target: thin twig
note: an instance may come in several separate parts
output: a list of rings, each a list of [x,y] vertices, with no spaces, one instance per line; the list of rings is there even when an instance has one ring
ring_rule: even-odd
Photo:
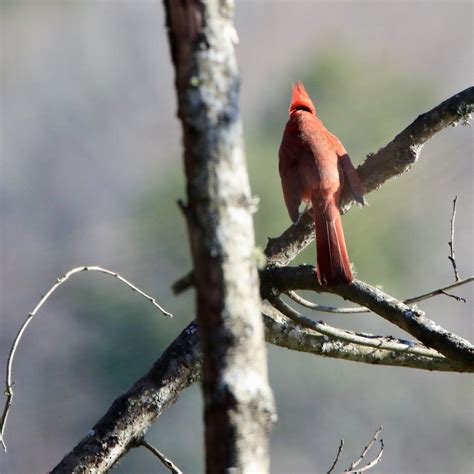
[[[379,463],[381,459],[383,454],[384,446],[383,439],[381,439],[380,442],[380,449],[379,453],[375,459],[363,467],[357,469],[353,471],[344,471],[344,473],[357,473],[364,472],[372,468]]]
[[[453,206],[452,215],[450,223],[451,229],[450,240],[448,243],[450,250],[450,254],[448,258],[451,262],[453,267],[455,279],[456,282],[460,280],[457,268],[455,257],[454,242],[455,225],[456,209],[457,197],[456,195],[453,201]]]
[[[334,469],[336,465],[343,450],[344,441],[345,440],[341,439],[337,454],[335,459],[331,467],[327,472],[327,474],[331,474],[331,473]]]
[[[364,449],[362,453],[358,459],[353,462],[347,470],[343,471],[345,473],[357,472],[361,472],[368,469],[374,466],[366,467],[370,465],[368,465],[363,468],[355,469],[364,458],[373,445],[376,441],[383,429],[383,426],[380,426],[375,432],[370,442]],[[383,441],[382,443],[382,447],[381,451],[376,459],[377,461],[374,465],[377,463],[382,454],[383,450]],[[371,464],[373,463],[368,463]]]
[[[364,307],[335,307],[322,305],[315,303],[309,301],[299,295],[295,291],[291,290],[286,293],[292,300],[305,307],[312,310],[317,311],[338,314],[367,313],[371,311]]]
[[[55,283],[40,300],[33,310],[29,313],[26,319],[20,328],[11,347],[7,362],[5,384],[6,388],[5,390],[6,400],[0,424],[0,441],[6,453],[6,446],[4,440],[4,432],[9,411],[12,404],[14,394],[13,390],[12,373],[12,365],[18,345],[24,332],[32,320],[39,310],[52,294],[73,275],[85,271],[97,271],[114,277],[145,298],[161,311],[165,316],[172,317],[172,315],[159,305],[156,299],[144,292],[117,273],[98,266],[80,266],[72,269],[57,279]]]
[[[410,304],[414,303],[431,298],[437,295],[442,294],[446,294],[446,291],[463,285],[474,281],[474,275],[469,277],[465,278],[446,286],[442,288],[437,289],[425,294],[415,297],[407,299],[403,302],[406,304]],[[451,294],[446,296],[452,296]]]
[[[465,303],[467,303],[467,301],[465,298],[455,295],[445,292],[447,291],[442,290],[441,293],[444,295],[454,299],[457,301]]]
[[[338,314],[351,314],[370,313],[369,309],[365,307],[337,307],[321,305],[307,300],[299,295],[293,290],[291,290],[286,292],[286,293],[292,300],[309,309],[316,311]],[[457,300],[457,301],[466,302],[466,299],[450,294],[445,291],[468,283],[474,281],[474,277],[472,276],[467,278],[458,280],[454,283],[418,296],[405,299],[402,303],[410,304],[428,299],[441,294],[451,297]]]
[[[269,302],[282,313],[293,321],[298,325],[312,329],[330,338],[334,338],[363,346],[370,347],[381,350],[386,350],[396,352],[409,353],[427,357],[443,359],[443,355],[414,341],[405,341],[393,338],[389,341],[382,337],[371,335],[361,335],[345,330],[333,327],[321,322],[316,322],[303,316],[286,303],[278,296],[269,297]]]
[[[182,474],[182,471],[169,459],[155,447],[149,443],[143,438],[137,446],[143,446],[156,456],[163,464],[165,466],[174,474]]]

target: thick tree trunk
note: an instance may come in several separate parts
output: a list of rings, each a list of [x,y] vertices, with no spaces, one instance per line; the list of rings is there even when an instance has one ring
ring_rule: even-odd
[[[165,2],[171,51],[176,73],[176,85],[178,96],[178,115],[182,123],[188,204],[182,206],[187,219],[195,272],[198,320],[203,353],[203,390],[205,410],[206,464],[208,473],[222,473],[234,468],[239,472],[253,472],[264,473],[268,471],[268,436],[274,414],[273,398],[268,384],[258,276],[254,255],[253,206],[244,157],[242,131],[239,109],[239,78],[234,48],[237,37],[232,21],[233,2],[228,0]]]

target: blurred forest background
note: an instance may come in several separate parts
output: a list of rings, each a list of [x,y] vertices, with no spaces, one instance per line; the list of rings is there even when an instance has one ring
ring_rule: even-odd
[[[24,337],[14,365],[15,399],[6,432],[8,455],[0,454],[0,470],[4,473],[31,473],[48,471],[86,433],[117,397],[145,372],[193,316],[193,292],[174,298],[169,285],[191,267],[185,223],[175,201],[184,196],[183,168],[173,80],[161,2],[141,1],[1,1],[1,314],[0,357],[2,374],[10,343],[21,322],[53,281],[71,267],[95,263],[119,272],[156,297],[176,317],[170,321],[115,280],[99,274],[80,274],[63,286],[45,306]],[[241,99],[252,191],[261,201],[255,220],[258,246],[265,247],[267,237],[279,235],[289,224],[277,170],[277,154],[289,104],[292,81],[303,80],[325,124],[342,140],[356,164],[389,141],[418,115],[471,84],[473,69],[473,2],[400,2],[238,1],[235,20],[240,39],[238,53],[242,76]],[[471,376],[379,367],[331,360],[268,347],[270,378],[276,397],[279,419],[272,434],[272,473],[310,473],[327,471],[334,458],[340,438],[345,437],[344,465],[356,457],[380,423],[384,425],[385,454],[377,473],[450,473],[473,472],[473,384]],[[412,171],[367,197],[371,207],[351,210],[343,219],[350,255],[359,277],[403,299],[451,282],[454,276],[447,257],[452,200],[457,194],[456,249],[459,270],[464,277],[473,273],[473,129],[460,126],[439,133],[427,144]],[[200,391],[195,385],[150,430],[148,439],[188,473],[203,472],[203,450]],[[455,292],[470,299],[468,305],[440,296],[421,305],[430,318],[472,341],[472,286]],[[383,334],[403,334],[378,318],[368,315],[345,317],[309,314],[339,326]],[[163,468],[147,451],[134,449],[117,468],[120,473],[160,472]],[[313,245],[302,254],[299,262],[315,263]],[[318,294],[318,303],[342,303],[334,298]]]

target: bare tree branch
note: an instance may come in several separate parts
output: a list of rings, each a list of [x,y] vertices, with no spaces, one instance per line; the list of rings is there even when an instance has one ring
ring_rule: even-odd
[[[359,473],[367,471],[377,465],[380,461],[382,457],[384,449],[384,443],[382,438],[380,441],[380,450],[376,458],[361,468],[356,469],[351,471],[344,471],[344,473]]]
[[[364,307],[336,307],[317,304],[307,300],[299,295],[295,291],[291,290],[286,293],[292,300],[305,307],[312,310],[321,312],[339,314],[353,314],[368,313],[371,311]],[[448,296],[462,302],[466,303],[466,299],[447,293],[447,290],[452,289],[456,287],[461,286],[474,280],[474,277],[468,277],[468,278],[460,280],[454,283],[418,296],[405,299],[402,303],[411,304],[425,300],[442,294],[443,295]]]
[[[331,474],[336,466],[339,460],[341,454],[343,450],[344,442],[344,441],[345,440],[341,439],[337,454],[335,459],[332,465],[328,471],[327,470],[327,474]]]
[[[444,356],[420,344],[415,343],[415,341],[407,341],[389,337],[376,336],[369,334],[358,334],[354,332],[333,327],[323,322],[316,322],[303,316],[287,304],[278,296],[271,296],[269,301],[276,309],[292,320],[295,324],[312,329],[325,336],[343,341],[352,343],[357,345],[403,353],[407,352],[412,354],[436,358],[443,358]]]
[[[368,463],[364,466],[360,468],[356,469],[356,468],[365,457],[373,445],[376,441],[383,428],[381,425],[375,432],[372,439],[369,443],[364,449],[361,455],[358,459],[353,462],[349,468],[343,471],[343,473],[349,473],[364,472],[370,469],[379,463],[381,459],[383,454],[384,445],[382,439],[380,440],[381,446],[380,452],[374,460]],[[341,440],[336,457],[333,463],[327,474],[329,474],[334,470],[336,466],[343,449],[344,441],[342,438]]]
[[[371,340],[377,344],[377,348],[353,343],[333,336],[329,337],[290,320],[274,308],[264,304],[263,311],[267,342],[288,349],[320,356],[370,364],[413,368],[427,370],[466,372],[474,372],[474,368],[453,362],[431,349],[427,349],[418,342],[410,341],[410,347],[407,347],[409,341],[393,338],[386,338],[382,336],[360,335],[365,337],[364,342]],[[381,346],[390,342],[405,347],[405,351],[393,351],[386,345],[387,349],[382,349]],[[411,352],[411,349],[424,349],[426,356]]]
[[[376,441],[383,429],[383,426],[380,426],[375,432],[373,436],[373,437],[369,443],[364,449],[362,453],[359,458],[352,463],[346,472],[352,472],[360,463],[364,458],[373,445]]]
[[[129,450],[139,444],[149,426],[162,414],[164,410],[175,402],[183,390],[201,378],[201,351],[199,345],[199,338],[196,324],[193,322],[184,329],[153,366],[151,370],[134,384],[131,389],[116,399],[105,415],[97,422],[89,433],[80,442],[51,472],[65,474],[91,472],[103,472],[109,469]]]
[[[11,347],[7,361],[5,385],[5,391],[6,399],[0,423],[0,442],[6,452],[6,446],[4,440],[4,436],[7,418],[14,398],[12,373],[13,363],[17,349],[23,334],[26,329],[39,310],[56,290],[72,276],[75,274],[87,271],[95,271],[112,276],[117,279],[152,303],[157,308],[166,316],[172,317],[172,314],[168,312],[153,298],[116,272],[97,266],[81,266],[70,270],[56,280],[55,284],[43,295],[38,303],[28,315],[18,332]]]
[[[381,425],[376,431],[373,436],[373,437],[369,443],[364,449],[362,453],[358,459],[353,462],[347,470],[343,471],[345,473],[350,473],[363,472],[368,470],[378,464],[382,456],[384,447],[383,440],[380,440],[381,446],[380,452],[375,459],[363,467],[356,469],[356,468],[365,457],[371,448],[377,440],[378,437],[384,428]]]
[[[471,276],[446,286],[415,297],[404,300],[404,303],[410,304],[425,300],[438,295],[442,294],[447,296],[454,297],[453,295],[446,293],[447,291],[452,289],[474,281],[474,276]],[[464,302],[467,300],[460,299]],[[457,299],[459,297],[455,297]]]
[[[452,264],[455,278],[455,280],[457,283],[460,279],[457,268],[455,257],[454,243],[455,223],[456,211],[457,195],[453,201],[453,206],[452,215],[450,223],[451,232],[450,235],[450,240],[448,243],[450,250],[450,254],[448,257]]]
[[[433,348],[447,357],[471,367],[474,365],[474,346],[468,341],[444,329],[429,319],[425,317],[423,312],[413,307],[412,308],[366,283],[356,280],[350,284],[329,288],[322,288],[316,280],[313,266],[302,265],[298,267],[276,267],[267,269],[261,272],[261,288],[263,297],[270,300],[274,296],[274,292],[286,292],[290,290],[302,289],[317,291],[328,291],[360,305],[368,308],[378,315],[406,331],[429,347]]]
[[[152,445],[143,438],[140,442],[139,446],[142,446],[148,450],[161,461],[164,466],[173,474],[182,474],[182,471],[169,459],[154,446]]]

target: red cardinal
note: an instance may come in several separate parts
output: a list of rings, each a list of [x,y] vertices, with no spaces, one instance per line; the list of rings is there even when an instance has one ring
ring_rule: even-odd
[[[316,115],[315,107],[301,82],[298,82],[293,88],[292,100],[289,109],[290,117],[285,128],[279,152],[279,169],[285,202],[291,219],[295,224],[301,216],[299,209],[301,202],[312,205],[316,234],[317,258],[317,276],[319,284],[327,286],[350,283],[353,279],[349,258],[347,253],[339,208],[341,190],[346,179],[357,202],[364,204],[364,188],[343,145],[336,136],[330,133]]]

